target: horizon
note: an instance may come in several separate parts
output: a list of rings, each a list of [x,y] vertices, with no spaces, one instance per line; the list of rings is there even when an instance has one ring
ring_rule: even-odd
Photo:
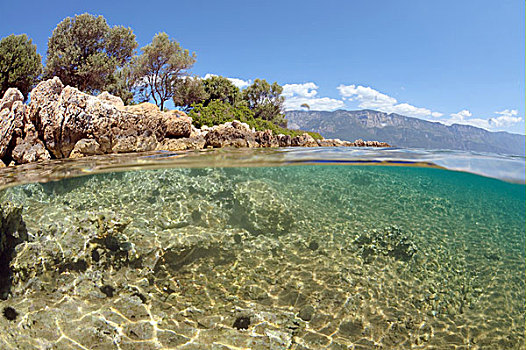
[[[45,60],[47,40],[56,26],[62,19],[86,12],[104,16],[110,26],[123,25],[133,29],[140,47],[149,43],[155,33],[163,31],[180,42],[183,47],[197,53],[197,61],[190,73],[202,77],[212,74],[228,77],[239,87],[245,87],[258,77],[283,86],[287,110],[296,109],[306,102],[312,111],[355,110],[369,109],[450,125],[455,124],[470,125],[491,131],[503,131],[524,135],[524,2],[504,2],[476,1],[429,3],[414,1],[375,4],[328,1],[322,6],[296,1],[270,1],[264,5],[233,1],[220,4],[203,1],[179,4],[165,2],[157,6],[164,9],[154,14],[143,12],[139,2],[127,2],[126,10],[114,2],[110,5],[98,0],[83,5],[54,0],[45,4],[35,1],[0,5],[1,19],[0,36],[27,33]]]

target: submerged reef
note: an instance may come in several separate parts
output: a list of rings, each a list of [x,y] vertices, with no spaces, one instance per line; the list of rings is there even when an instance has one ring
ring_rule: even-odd
[[[28,235],[25,223],[22,218],[22,207],[9,202],[0,203],[0,299],[7,299],[10,291],[12,280],[12,260],[15,254],[15,247],[19,244],[28,240]],[[14,310],[8,309],[4,309],[4,316],[9,319],[16,318]]]
[[[414,256],[417,251],[417,248],[410,238],[402,232],[400,228],[395,226],[396,227],[389,227],[383,230],[374,229],[363,233],[356,239],[355,244],[360,248],[364,261],[370,262],[373,256],[380,254],[386,255],[402,261],[409,261]]]
[[[516,202],[500,195],[480,197],[480,190],[465,190],[459,198],[451,197],[451,187],[436,181],[430,168],[428,173],[397,174],[394,170],[333,167],[290,167],[282,168],[167,169],[106,174],[48,183],[19,186],[1,191],[2,255],[6,252],[9,287],[0,303],[0,348],[121,349],[206,348],[295,349],[406,349],[412,347],[438,349],[455,347],[520,349],[524,341],[523,315],[524,267],[520,222],[514,215]],[[491,221],[492,213],[499,213],[504,221]],[[390,200],[374,201],[382,195]]]

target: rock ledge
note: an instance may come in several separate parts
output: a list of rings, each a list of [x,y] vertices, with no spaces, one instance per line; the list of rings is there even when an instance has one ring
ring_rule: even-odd
[[[11,88],[7,90],[0,102],[0,167],[6,164],[20,164],[56,158],[72,158],[113,153],[139,152],[157,150],[175,151],[193,149],[232,147],[323,147],[346,146],[390,147],[387,143],[358,140],[353,142],[330,139],[316,140],[306,133],[300,136],[274,135],[270,130],[256,131],[245,123],[234,121],[211,127],[195,128],[192,124],[192,119],[181,111],[160,111],[158,107],[150,103],[143,103],[131,106],[125,106],[120,98],[104,92],[95,97],[82,92],[75,88],[63,85],[59,78],[54,78],[40,83],[30,92],[31,100],[28,105],[23,103],[23,96],[17,89]]]

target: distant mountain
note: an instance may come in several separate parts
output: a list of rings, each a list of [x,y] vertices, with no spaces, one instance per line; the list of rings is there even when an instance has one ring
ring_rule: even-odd
[[[326,138],[338,138],[345,140],[353,141],[357,139],[382,141],[398,147],[437,149],[467,150],[472,151],[519,155],[525,156],[525,136],[503,132],[491,132],[473,126],[454,124],[449,126],[436,122],[431,122],[416,118],[407,117],[393,113],[389,114],[372,110],[347,111],[339,110],[333,112],[321,111],[289,111],[285,113],[289,128],[318,132]]]

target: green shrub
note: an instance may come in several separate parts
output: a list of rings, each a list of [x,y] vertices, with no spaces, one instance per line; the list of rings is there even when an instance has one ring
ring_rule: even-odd
[[[204,125],[211,126],[233,121],[233,120],[237,120],[248,123],[254,120],[254,114],[249,108],[243,105],[236,107],[234,107],[228,103],[218,100],[212,100],[206,107],[202,104],[194,104],[189,116],[192,117],[194,125],[199,128]]]
[[[268,129],[272,131],[276,135],[280,134],[289,135],[292,137],[301,135],[307,133],[315,139],[321,139],[323,138],[319,133],[300,130],[294,130],[281,127],[269,121],[261,119],[255,119],[251,122],[248,122],[249,125],[260,131]]]
[[[277,125],[270,121],[259,118],[255,118],[252,110],[245,105],[241,104],[235,107],[225,102],[218,100],[213,100],[206,107],[202,104],[193,105],[193,108],[189,115],[193,120],[193,124],[199,128],[204,125],[211,126],[233,121],[236,120],[247,123],[251,127],[258,131],[262,131],[267,129],[271,130],[275,135],[280,134],[289,135],[292,137],[301,135],[307,131],[293,130],[284,128]],[[319,133],[313,132],[306,132],[315,139],[322,139],[322,137]]]

